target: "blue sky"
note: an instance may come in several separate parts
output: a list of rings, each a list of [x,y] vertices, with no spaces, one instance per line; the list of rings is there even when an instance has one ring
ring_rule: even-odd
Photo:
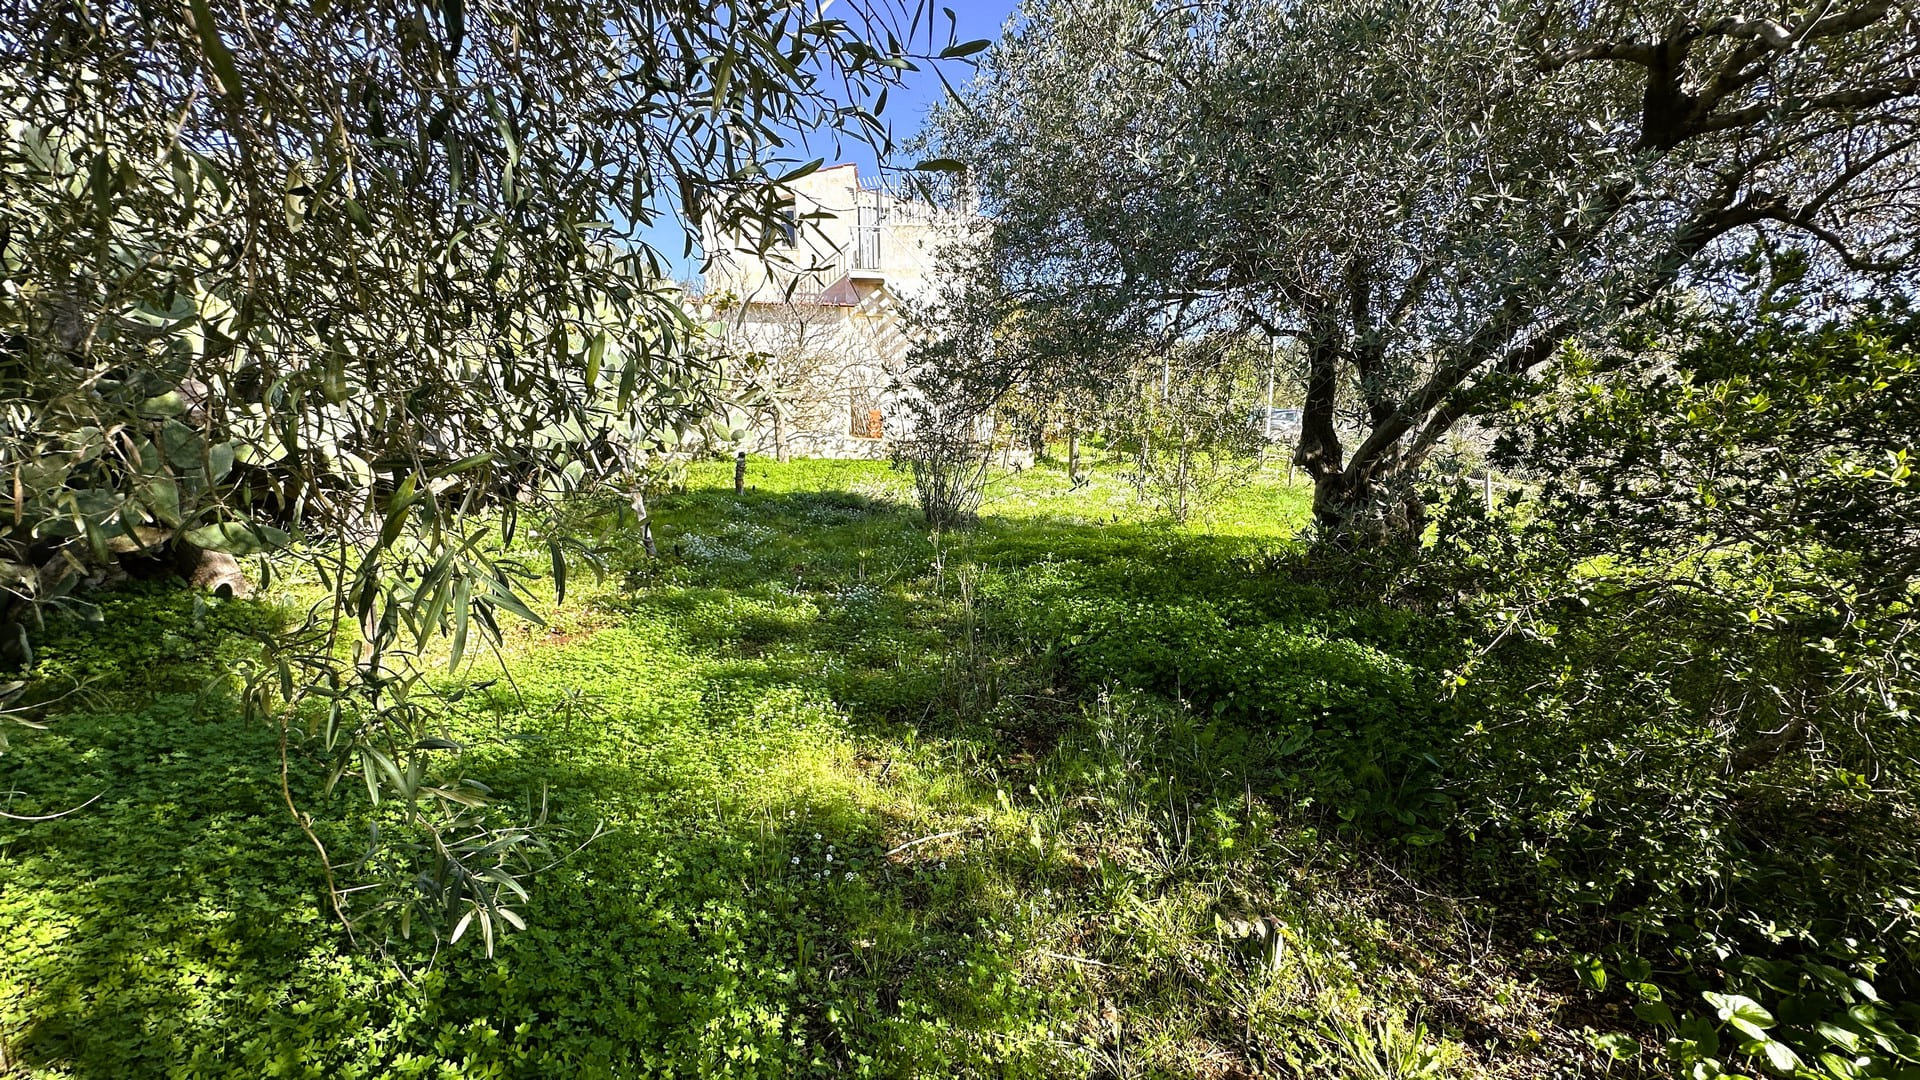
[[[890,123],[896,144],[905,142],[920,129],[927,114],[946,95],[939,76],[931,66],[922,64],[922,70],[905,73],[902,85],[891,90],[882,119]],[[955,41],[997,40],[1007,19],[1012,15],[1016,0],[934,0],[938,32],[943,39],[949,25],[942,8],[953,13]],[[900,154],[892,162],[878,162],[873,148],[857,140],[844,140],[837,147],[833,140],[816,138],[803,151],[796,149],[795,156],[825,158],[828,165],[850,162],[857,164],[862,175],[873,175],[883,163],[899,167],[913,164]],[[698,276],[699,254],[682,259],[683,233],[676,217],[663,220],[642,232],[640,237],[661,253],[675,279],[688,280]],[[971,79],[974,70],[964,61],[946,61],[940,70],[956,88]]]

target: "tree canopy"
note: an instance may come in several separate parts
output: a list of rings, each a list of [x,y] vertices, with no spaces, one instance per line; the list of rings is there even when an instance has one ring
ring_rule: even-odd
[[[40,572],[61,535],[85,537],[96,554],[137,526],[200,526],[267,515],[337,529],[378,508],[365,493],[485,452],[469,489],[510,471],[522,483],[583,458],[604,471],[655,428],[696,418],[704,385],[699,340],[640,233],[676,202],[693,221],[761,216],[780,195],[767,181],[804,166],[782,155],[797,132],[826,125],[881,140],[885,130],[862,102],[908,61],[875,7],[845,21],[789,4],[496,5],[223,6],[200,0],[184,9],[141,3],[16,8],[4,39],[0,314],[9,415],[5,456],[40,468],[15,479],[7,574],[25,600],[53,590]],[[148,426],[171,417],[158,443]]]
[[[935,137],[941,153],[961,163],[994,223],[992,238],[975,254],[982,300],[955,309],[1040,312],[1088,357],[1102,354],[1101,342],[1235,326],[1296,341],[1308,395],[1297,461],[1316,478],[1318,523],[1331,533],[1407,536],[1420,515],[1411,480],[1425,456],[1458,421],[1491,410],[1568,341],[1592,338],[1684,290],[1714,291],[1730,258],[1757,243],[1801,245],[1836,296],[1873,277],[1911,273],[1920,202],[1914,109],[1920,94],[1920,38],[1911,9],[1886,3],[1772,5],[1762,18],[1719,4],[1468,5],[1438,0],[1345,0],[1329,4],[1044,0],[1026,8],[1024,28],[994,49],[964,103],[945,111]]]
[[[398,860],[393,904],[404,930],[416,906],[492,936],[519,887],[504,864],[531,836],[487,816],[484,795],[434,771],[435,739],[410,701],[429,642],[448,639],[453,665],[506,614],[536,618],[523,593],[537,570],[505,555],[527,502],[600,480],[622,485],[638,510],[653,456],[712,413],[721,387],[702,330],[685,312],[645,231],[676,207],[690,224],[764,221],[785,198],[779,181],[812,169],[792,149],[809,130],[886,144],[882,91],[918,56],[940,53],[930,13],[878,0],[839,8],[765,0],[700,3],[233,3],[15,3],[0,10],[0,551],[0,650],[30,665],[34,630],[48,606],[95,612],[76,587],[116,563],[184,551],[244,556],[293,545],[331,598],[271,640],[258,667],[243,672],[249,704],[291,726],[295,702],[319,698],[325,719],[296,734],[376,800],[393,796],[430,838]],[[558,591],[584,546],[558,532],[545,538]]]

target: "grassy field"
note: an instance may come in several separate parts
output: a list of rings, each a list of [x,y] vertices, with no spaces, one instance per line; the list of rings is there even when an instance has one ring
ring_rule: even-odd
[[[1566,993],[1527,974],[1533,940],[1410,878],[1399,856],[1432,841],[1419,809],[1436,796],[1418,761],[1462,722],[1437,689],[1456,646],[1445,630],[1408,611],[1334,603],[1327,585],[1271,570],[1290,557],[1308,492],[1271,477],[1186,528],[1155,522],[1110,475],[1077,492],[1052,468],[995,478],[978,529],[930,536],[900,475],[868,463],[754,463],[745,495],[730,492],[730,465],[702,466],[656,508],[659,560],[622,536],[599,583],[583,569],[545,627],[514,626],[505,649],[469,674],[492,685],[437,706],[462,751],[457,770],[562,831],[517,931],[488,959],[472,938],[445,949],[345,938],[322,914],[320,867],[283,803],[276,731],[238,717],[226,685],[255,649],[246,636],[277,619],[275,601],[218,602],[155,584],[114,594],[105,630],[68,627],[46,643],[42,682],[87,687],[47,730],[16,735],[0,766],[8,812],[37,816],[96,800],[56,821],[0,822],[0,1074],[95,1078],[150,1076],[1408,1076],[1579,1072],[1597,1061]],[[348,808],[320,813],[317,827],[348,877],[370,820]],[[318,780],[296,746],[289,788],[313,802]]]

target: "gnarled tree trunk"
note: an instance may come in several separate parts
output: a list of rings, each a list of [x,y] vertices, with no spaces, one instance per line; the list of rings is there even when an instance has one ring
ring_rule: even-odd
[[[1423,500],[1414,486],[1412,472],[1399,472],[1383,477],[1369,475],[1367,471],[1350,469],[1315,477],[1313,515],[1319,541],[1345,549],[1411,548],[1418,545],[1427,522]]]
[[[1328,331],[1308,344],[1308,373],[1300,442],[1293,461],[1314,480],[1313,516],[1318,541],[1345,549],[1416,547],[1426,524],[1425,506],[1414,483],[1422,453],[1403,448],[1399,439],[1367,438],[1348,458],[1335,426],[1340,351],[1337,333]],[[1378,433],[1383,411],[1367,403]]]

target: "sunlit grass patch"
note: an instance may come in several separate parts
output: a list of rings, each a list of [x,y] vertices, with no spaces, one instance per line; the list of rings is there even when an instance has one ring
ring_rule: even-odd
[[[437,954],[393,941],[395,967],[355,952],[320,915],[317,865],[275,799],[271,731],[226,718],[235,740],[182,739],[203,714],[150,699],[131,729],[197,749],[175,767],[192,800],[155,786],[109,719],[73,719],[0,765],[0,779],[50,800],[81,794],[110,770],[137,777],[110,815],[19,831],[0,847],[21,977],[0,989],[0,1023],[13,1058],[49,1075],[143,1074],[190,1063],[203,1075],[256,1075],[288,1039],[327,1075],[1219,1075],[1343,1068],[1365,1036],[1452,1063],[1447,1033],[1416,1018],[1417,984],[1375,941],[1386,929],[1324,901],[1347,871],[1319,837],[1283,733],[1242,726],[1257,713],[1195,700],[1219,643],[1148,632],[1181,610],[1292,624],[1293,652],[1243,642],[1240,652],[1299,667],[1351,651],[1354,685],[1407,696],[1381,646],[1307,631],[1329,613],[1311,590],[1249,580],[1248,566],[1286,550],[1304,517],[1304,489],[1256,486],[1207,519],[1174,530],[1138,507],[1112,476],[1077,490],[1050,467],[999,477],[977,529],[941,534],[923,528],[899,476],[880,463],[752,461],[743,494],[731,493],[731,465],[695,466],[686,492],[655,500],[656,560],[616,534],[601,577],[577,570],[564,603],[538,601],[547,626],[510,626],[501,648],[431,682],[449,770],[485,784],[501,808],[547,821],[554,859],[491,960],[463,944]],[[184,908],[169,876],[133,867],[110,902],[87,882],[99,865],[62,851],[105,824],[155,852],[189,844],[201,873],[225,873],[228,887]],[[87,1018],[155,1003],[193,1015],[187,1040],[122,1026],[102,1042]],[[371,820],[356,811],[322,830],[345,877]],[[78,945],[70,905],[121,926],[112,951]],[[174,938],[191,943],[207,983],[176,986]],[[256,784],[240,820],[205,794],[223,784]],[[105,964],[122,971],[82,1004],[76,981]],[[244,846],[255,829],[281,838],[274,862]],[[77,642],[60,662],[76,670],[108,663]],[[229,648],[218,633],[182,647],[194,657]],[[1112,609],[1111,642],[1087,628]],[[1366,623],[1330,634],[1396,636]],[[1328,1027],[1329,994],[1352,1024]],[[310,807],[318,778],[295,771]],[[1125,644],[1161,651],[1142,667]]]

